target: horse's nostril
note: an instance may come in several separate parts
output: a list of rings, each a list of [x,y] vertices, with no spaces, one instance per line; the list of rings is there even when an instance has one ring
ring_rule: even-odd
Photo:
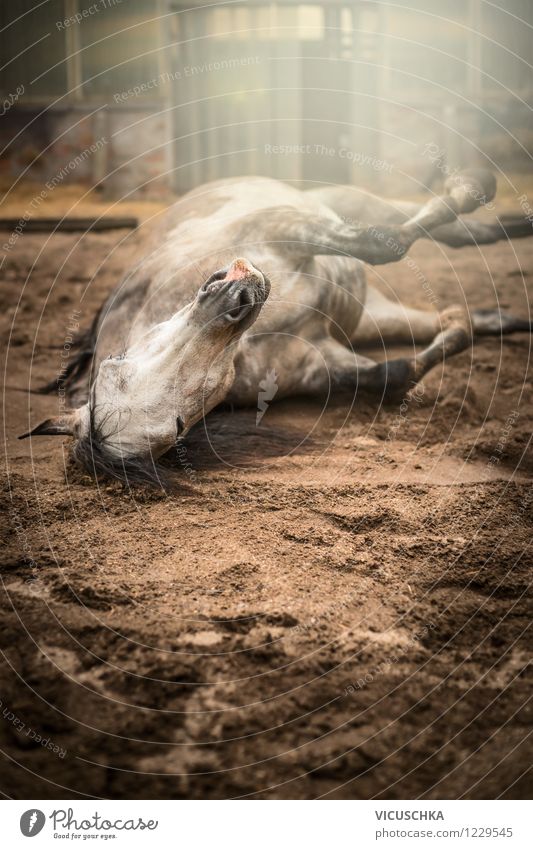
[[[246,287],[240,287],[238,290],[233,287],[229,294],[234,304],[225,314],[226,319],[233,323],[237,323],[248,314],[254,305],[254,301],[253,297]]]
[[[219,270],[210,276],[201,287],[198,294],[201,300],[208,295],[220,289],[220,283],[225,281],[226,274],[226,270]]]

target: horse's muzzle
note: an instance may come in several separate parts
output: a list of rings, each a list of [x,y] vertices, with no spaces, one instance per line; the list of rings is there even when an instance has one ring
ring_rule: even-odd
[[[254,320],[267,296],[267,285],[264,275],[247,260],[239,258],[233,261],[230,266],[216,272],[204,283],[199,291],[197,299],[208,320],[222,319],[226,325],[241,326],[245,319],[249,319],[247,324]]]

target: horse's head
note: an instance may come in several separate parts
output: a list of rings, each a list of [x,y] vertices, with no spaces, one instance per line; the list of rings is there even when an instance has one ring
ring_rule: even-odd
[[[143,476],[142,469],[154,468],[154,461],[163,454],[201,418],[223,400],[234,379],[235,343],[246,329],[255,321],[270,290],[269,280],[246,259],[236,259],[229,266],[214,273],[201,287],[194,301],[164,322],[155,326],[122,354],[102,361],[91,387],[88,403],[73,412],[46,421],[24,436],[70,434],[75,437],[74,456],[92,472],[104,471],[119,476]]]

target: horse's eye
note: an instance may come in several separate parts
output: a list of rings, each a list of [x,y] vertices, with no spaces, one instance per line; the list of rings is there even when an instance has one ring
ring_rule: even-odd
[[[185,425],[183,420],[179,415],[176,420],[177,436],[179,437],[185,428]]]

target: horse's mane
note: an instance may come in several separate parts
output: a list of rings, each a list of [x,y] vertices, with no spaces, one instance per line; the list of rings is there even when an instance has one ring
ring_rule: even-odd
[[[172,476],[169,469],[159,464],[152,458],[118,458],[110,454],[107,450],[99,432],[92,425],[88,434],[75,441],[72,450],[72,457],[85,471],[95,478],[112,478],[128,485],[147,485],[165,490],[171,487],[172,481]]]

